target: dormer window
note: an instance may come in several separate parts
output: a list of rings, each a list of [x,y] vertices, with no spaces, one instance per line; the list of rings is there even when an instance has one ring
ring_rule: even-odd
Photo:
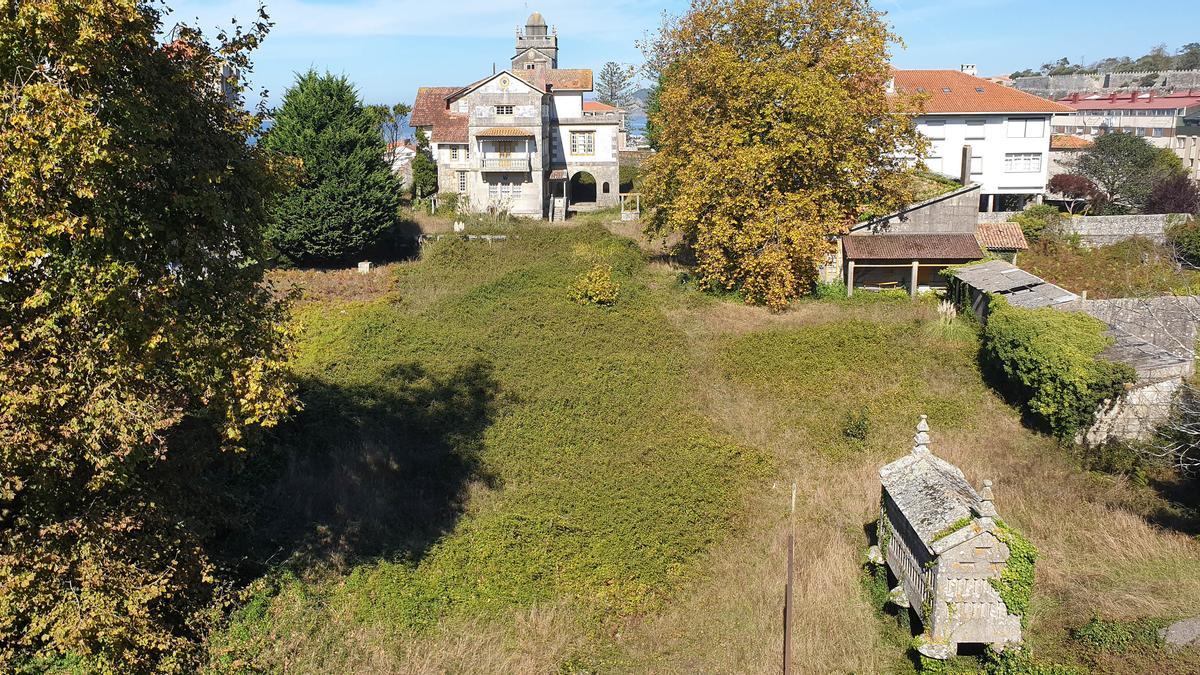
[[[495,108],[495,115],[500,116],[512,116],[514,112],[513,105],[496,105]]]
[[[950,94],[951,92],[951,88],[947,87],[943,87],[942,90],[944,94]]]

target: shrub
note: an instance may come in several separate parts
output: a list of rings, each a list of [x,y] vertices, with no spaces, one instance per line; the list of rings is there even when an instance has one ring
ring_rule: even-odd
[[[619,284],[612,279],[612,269],[610,265],[596,264],[589,271],[577,279],[571,288],[570,298],[579,304],[591,304],[609,306],[615,304],[619,293]]]
[[[866,407],[862,407],[857,413],[852,411],[847,411],[843,424],[842,433],[845,438],[852,441],[860,442],[865,442],[870,434],[870,422],[869,411]]]
[[[1010,218],[1010,222],[1019,224],[1027,240],[1031,243],[1035,243],[1044,236],[1053,236],[1060,233],[1063,220],[1063,215],[1056,207],[1042,204],[1033,206]]]
[[[847,287],[843,281],[839,281],[817,283],[814,287],[813,296],[819,300],[843,300],[847,298]]]
[[[1174,223],[1168,226],[1166,233],[1167,241],[1177,257],[1192,266],[1200,265],[1200,224],[1194,219]]]
[[[437,194],[437,214],[444,216],[454,215],[458,212],[460,204],[460,194],[453,192],[442,192]]]
[[[1141,619],[1128,621],[1108,620],[1093,616],[1088,623],[1071,631],[1071,639],[1094,651],[1121,654],[1135,648],[1155,648],[1164,643],[1158,632],[1165,622],[1152,619]]]
[[[1197,183],[1185,175],[1173,175],[1165,178],[1154,185],[1147,200],[1145,212],[1153,214],[1169,214],[1173,213],[1192,214],[1200,213],[1200,188]]]
[[[1058,311],[1050,308],[1028,309],[1014,307],[1001,298],[994,298],[991,302],[988,321],[984,333],[983,357],[985,364],[1009,395],[1022,403],[1027,413],[1046,430],[1062,440],[1072,439],[1078,431],[1091,425],[1098,404],[1122,394],[1125,384],[1134,381],[1135,373],[1129,366],[1097,359],[1098,354],[1112,343],[1104,333],[1105,327],[1099,320],[1080,313]]]

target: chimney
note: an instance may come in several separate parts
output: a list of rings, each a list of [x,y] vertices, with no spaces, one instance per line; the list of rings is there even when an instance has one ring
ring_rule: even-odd
[[[977,76],[977,66],[974,64],[960,64],[960,72],[974,77]]]
[[[890,95],[895,93],[896,89],[895,88],[895,77],[890,77],[886,84],[886,93]]]
[[[1078,93],[1072,93],[1070,97],[1070,101],[1077,103],[1080,99],[1080,94]]]
[[[1111,102],[1115,102],[1116,98],[1116,93],[1112,92],[1109,97],[1109,101]]]

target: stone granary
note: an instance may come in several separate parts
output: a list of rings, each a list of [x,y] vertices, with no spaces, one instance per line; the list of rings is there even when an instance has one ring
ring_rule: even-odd
[[[977,493],[958,468],[931,453],[926,415],[921,416],[911,453],[881,468],[880,473],[882,488],[879,539],[882,558],[899,583],[892,593],[893,603],[915,610],[926,630],[920,652],[937,659],[955,655],[960,645],[991,645],[996,649],[1021,640],[1021,619],[1010,612],[990,580],[999,580],[1011,553],[999,535],[990,480]]]

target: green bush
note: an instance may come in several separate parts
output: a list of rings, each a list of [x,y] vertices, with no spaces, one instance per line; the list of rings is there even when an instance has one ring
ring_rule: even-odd
[[[870,423],[869,410],[864,406],[857,412],[851,411],[847,411],[843,424],[842,433],[845,438],[852,441],[865,442],[869,435],[871,426]]]
[[[1200,223],[1195,219],[1172,223],[1167,229],[1166,234],[1168,243],[1178,257],[1183,259],[1183,261],[1193,266],[1200,266]]]
[[[1097,407],[1102,401],[1116,397],[1124,391],[1124,385],[1135,380],[1135,372],[1129,366],[1098,359],[1097,355],[1112,343],[1101,321],[1081,313],[1065,312],[1049,308],[1027,309],[1012,306],[1002,298],[994,298],[990,304],[988,321],[984,333],[983,357],[986,366],[1009,396],[1020,401],[1033,420],[1062,441],[1073,439],[1077,432],[1092,425]]]
[[[590,304],[609,306],[615,304],[619,293],[619,284],[612,279],[612,267],[608,265],[597,264],[583,275],[579,277],[571,287],[570,296],[576,303],[585,305]]]
[[[1035,243],[1044,236],[1056,236],[1061,233],[1061,227],[1065,216],[1054,206],[1042,204],[1033,206],[1010,218],[1010,222],[1019,224],[1028,242]]]
[[[443,216],[450,216],[458,213],[460,202],[460,194],[453,192],[442,192],[437,195],[437,214]]]
[[[1133,649],[1144,648],[1155,648],[1162,645],[1163,641],[1158,632],[1166,622],[1153,619],[1142,619],[1127,621],[1107,620],[1094,616],[1088,623],[1071,631],[1071,639],[1094,651],[1121,654]]]

